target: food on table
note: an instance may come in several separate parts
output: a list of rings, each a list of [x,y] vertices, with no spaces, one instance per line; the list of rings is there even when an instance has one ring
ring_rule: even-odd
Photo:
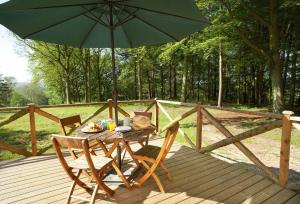
[[[98,132],[102,130],[102,127],[98,124],[91,122],[85,127],[83,128],[82,129],[83,132],[91,133]]]
[[[101,126],[100,125],[93,122],[90,122],[88,125],[88,126],[90,129],[101,130]]]

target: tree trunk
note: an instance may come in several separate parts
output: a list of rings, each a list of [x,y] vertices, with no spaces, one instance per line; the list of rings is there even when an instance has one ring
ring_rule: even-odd
[[[134,92],[134,96],[137,101],[138,97],[138,92],[137,89],[138,91],[138,87],[137,72],[137,61],[138,60],[134,59],[134,88],[135,86]]]
[[[218,100],[218,107],[222,107],[222,62],[223,64],[222,59],[223,61],[222,56],[222,45],[220,41],[219,46],[219,85]]]
[[[282,87],[283,85],[282,90],[282,98],[284,99],[286,87],[287,77],[287,73],[289,72],[289,68],[290,54],[290,47],[288,46],[287,45],[286,58],[284,62],[286,62],[283,64],[285,64],[283,68],[283,72]]]
[[[142,76],[141,63],[139,60],[137,63],[137,75],[138,91],[138,99],[141,100],[142,98]]]
[[[176,66],[174,65],[172,65],[172,88],[173,94],[172,94],[174,99],[177,99],[177,82],[176,77],[177,79]]]
[[[152,86],[152,97],[155,98],[157,93],[157,86],[155,74],[156,73],[155,66],[153,66],[152,73],[152,84],[151,82]]]
[[[273,104],[272,102],[273,111],[277,113],[280,113],[283,109],[282,88],[282,62],[280,56],[280,39],[278,25],[278,0],[270,0],[270,9],[271,23],[269,35],[270,35],[270,43],[271,59],[269,65],[270,63],[270,69],[272,88],[272,96]]]
[[[186,102],[187,86],[188,69],[188,67],[187,56],[184,56],[184,67],[182,79],[181,95],[181,100],[182,102]]]
[[[257,106],[261,106],[262,102],[262,92],[263,76],[263,64],[261,64],[257,67],[256,74],[256,104]]]
[[[214,78],[213,87],[213,100],[217,100],[217,91],[218,75],[218,66],[217,66],[213,64],[212,67],[213,65],[213,72],[214,70],[213,74]]]
[[[169,98],[172,99],[173,98],[172,87],[172,65],[170,65],[169,68]]]
[[[210,61],[208,60],[210,60],[208,57],[207,62],[207,70],[208,68],[207,73],[207,101],[210,101],[211,99],[212,86],[211,85],[212,74]]]
[[[70,93],[70,79],[69,74],[66,70],[65,75],[65,89],[66,99],[65,99],[67,104],[71,104]]]
[[[165,82],[163,68],[162,67],[158,67],[160,68],[160,80],[161,88],[160,86],[161,90],[160,93],[161,91],[161,98],[164,99],[165,99]]]
[[[197,87],[197,100],[199,103],[200,99],[200,86],[201,76],[200,72],[198,72]]]
[[[66,61],[66,66],[64,70],[65,72],[65,84],[66,92],[65,90],[66,94],[66,102],[67,104],[71,104],[71,95],[70,91],[71,93],[70,88],[70,57],[68,54]]]
[[[290,107],[294,107],[295,96],[296,88],[296,76],[297,60],[297,50],[295,47],[292,58],[291,75],[291,80],[290,95],[290,99],[289,103]]]
[[[195,96],[194,83],[194,74],[195,76],[194,71],[194,63],[192,58],[191,65],[191,69],[192,67],[191,74],[191,83],[190,83],[192,97],[194,100]]]
[[[101,77],[101,69],[102,67],[100,63],[101,54],[101,50],[100,52],[98,48],[96,58],[96,68],[97,80],[98,96],[98,100],[101,101],[102,101],[102,92]]]
[[[92,95],[91,92],[92,92],[91,87],[91,62],[90,51],[89,49],[85,50],[87,51],[87,60],[86,58],[87,64],[87,79],[88,83],[87,81],[88,85],[88,102],[91,102]]]
[[[256,104],[256,80],[257,82],[256,75],[257,69],[255,64],[254,63],[251,67],[252,80],[251,81],[251,102],[252,104]]]
[[[241,78],[240,74],[241,75],[240,67],[238,67],[238,74],[237,78],[238,76],[237,87],[237,104],[239,105],[240,104],[241,94],[241,81],[240,76]]]
[[[148,88],[148,99],[151,99],[152,97],[151,81],[150,71],[145,72],[147,73]]]

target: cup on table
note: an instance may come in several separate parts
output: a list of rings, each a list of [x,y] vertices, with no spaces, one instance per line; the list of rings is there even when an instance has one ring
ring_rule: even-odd
[[[109,121],[108,125],[108,129],[111,131],[114,131],[116,127],[116,125],[114,121]]]
[[[130,126],[131,119],[129,117],[125,117],[123,121],[123,126]]]

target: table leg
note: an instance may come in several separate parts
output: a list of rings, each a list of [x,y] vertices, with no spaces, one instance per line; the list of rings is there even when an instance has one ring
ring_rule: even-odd
[[[117,156],[118,166],[120,170],[122,167],[122,160],[121,155],[122,157],[122,151],[121,146],[122,145],[118,144],[117,149]]]

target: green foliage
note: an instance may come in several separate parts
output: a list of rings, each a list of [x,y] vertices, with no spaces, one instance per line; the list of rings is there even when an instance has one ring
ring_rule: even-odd
[[[30,103],[30,99],[29,101],[24,95],[17,91],[13,91],[10,102],[11,107],[12,106],[24,106]]]
[[[0,107],[3,106],[9,106],[10,102],[11,94],[12,96],[13,89],[16,83],[14,78],[12,77],[3,77],[0,73]]]
[[[21,106],[26,105],[30,103],[33,103],[41,105],[47,105],[48,103],[48,99],[45,95],[45,93],[44,89],[40,83],[33,81],[32,82],[15,86],[10,102],[10,105],[13,106]]]
[[[278,16],[278,27],[280,31],[279,48],[273,52],[270,48],[270,40],[271,36],[267,24],[271,23],[270,14],[270,1],[265,1],[200,0],[196,1],[200,11],[204,14],[211,24],[205,29],[177,42],[161,45],[129,49],[116,49],[119,98],[124,99],[154,98],[173,99],[177,100],[183,96],[184,100],[215,104],[217,99],[219,77],[218,72],[220,44],[223,61],[223,102],[249,105],[270,105],[273,99],[272,92],[274,88],[271,82],[274,66],[270,64],[271,55],[276,53],[281,55],[283,89],[285,102],[290,104],[291,108],[300,103],[300,95],[299,76],[300,68],[298,55],[293,66],[291,58],[296,55],[300,44],[299,35],[300,21],[298,13],[300,3],[290,0],[279,1]],[[35,80],[40,80],[43,85],[50,104],[98,101],[102,101],[112,97],[112,79],[110,51],[106,49],[82,49],[44,43],[27,41],[27,45],[32,49],[29,53],[31,61],[31,68]],[[292,74],[292,67],[296,67],[296,74]],[[295,92],[291,91],[295,84]]]

